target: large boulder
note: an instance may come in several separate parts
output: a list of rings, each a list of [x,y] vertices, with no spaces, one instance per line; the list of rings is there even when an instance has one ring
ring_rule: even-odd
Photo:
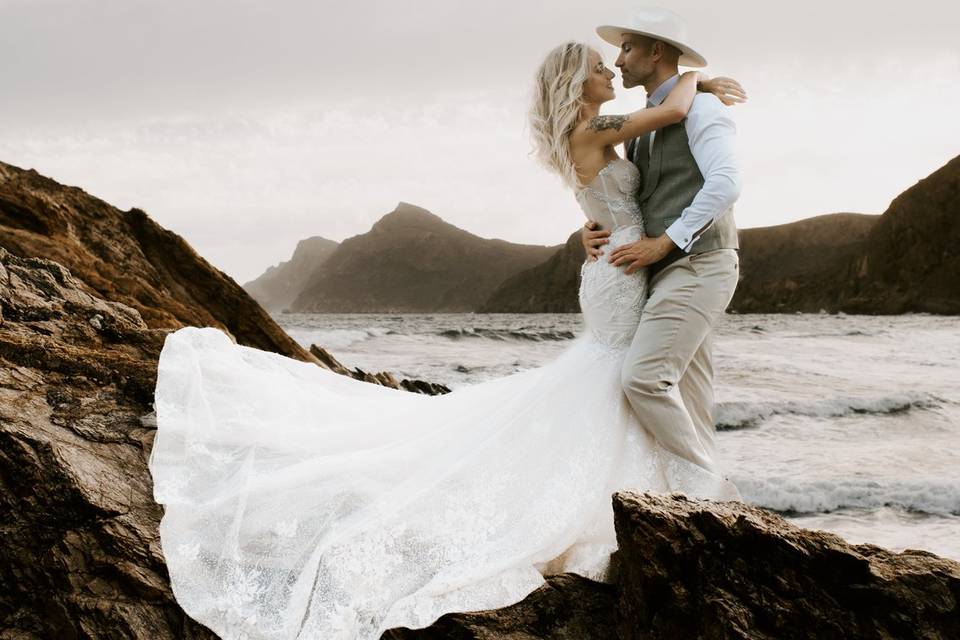
[[[771,512],[741,503],[697,501],[678,495],[666,496],[621,492],[614,494],[613,502],[619,550],[615,553],[619,573],[618,636],[622,640],[660,638],[694,638],[760,640],[819,639],[937,639],[960,638],[960,564],[924,551],[892,552],[870,544],[852,545],[834,534],[797,528]]]

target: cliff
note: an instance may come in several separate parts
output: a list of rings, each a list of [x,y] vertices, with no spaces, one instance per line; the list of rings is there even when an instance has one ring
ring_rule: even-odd
[[[960,314],[960,155],[897,197],[871,231],[866,243],[866,249],[854,262],[852,277],[845,289],[844,310],[850,312],[896,313],[913,312],[926,312],[938,314]]]
[[[270,267],[257,278],[244,284],[243,288],[262,306],[270,312],[278,312],[288,308],[310,279],[332,254],[339,244],[319,235],[299,241],[291,259]]]

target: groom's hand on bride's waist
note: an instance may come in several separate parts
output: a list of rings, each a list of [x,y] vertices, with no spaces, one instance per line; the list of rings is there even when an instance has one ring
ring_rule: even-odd
[[[593,220],[588,220],[581,230],[581,242],[585,250],[587,261],[597,261],[602,254],[602,245],[609,243],[610,230],[599,229],[599,224]]]
[[[665,257],[676,244],[665,234],[655,238],[643,236],[637,241],[621,245],[612,250],[608,255],[608,261],[617,266],[626,265],[625,273],[632,273]]]

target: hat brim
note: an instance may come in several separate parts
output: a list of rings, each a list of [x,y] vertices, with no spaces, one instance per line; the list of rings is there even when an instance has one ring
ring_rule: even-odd
[[[678,48],[681,52],[678,65],[696,68],[708,66],[705,58],[694,50],[690,46],[655,33],[642,31],[626,27],[604,25],[596,28],[597,34],[605,41],[619,48],[621,44],[621,34],[630,33],[649,37],[666,42]]]

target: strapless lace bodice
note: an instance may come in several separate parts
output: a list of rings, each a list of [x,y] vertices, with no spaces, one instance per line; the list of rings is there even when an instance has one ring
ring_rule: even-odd
[[[641,176],[638,168],[631,161],[618,157],[605,165],[591,182],[576,194],[577,200],[587,218],[598,222],[602,228],[612,230],[622,226],[639,225],[642,232],[643,222],[641,212],[636,199],[641,183]]]
[[[599,223],[601,228],[611,231],[608,244],[602,246],[603,255],[596,261],[584,261],[580,273],[579,300],[585,326],[596,343],[613,354],[621,353],[631,344],[647,295],[647,271],[645,267],[627,275],[624,265],[615,266],[607,261],[607,255],[613,248],[638,240],[643,230],[643,222],[636,197],[641,181],[640,173],[636,166],[627,160],[619,158],[608,163],[586,187],[577,193],[577,199],[586,217]]]

